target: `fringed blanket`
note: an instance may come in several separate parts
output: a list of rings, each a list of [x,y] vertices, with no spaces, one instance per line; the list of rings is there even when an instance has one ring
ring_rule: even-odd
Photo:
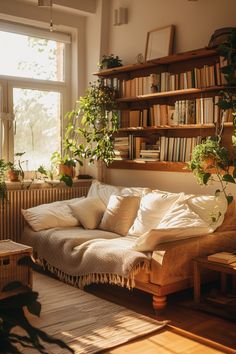
[[[135,275],[142,270],[149,270],[150,260],[149,255],[131,249],[134,245],[136,238],[131,236],[121,237],[112,233],[100,230],[86,230],[76,227],[77,228],[59,229],[53,229],[41,232],[34,232],[28,229],[25,230],[22,241],[28,245],[32,246],[37,256],[42,262],[45,268],[56,274],[61,280],[79,287],[81,289],[86,285],[93,283],[106,283],[115,284],[132,288],[135,286]]]

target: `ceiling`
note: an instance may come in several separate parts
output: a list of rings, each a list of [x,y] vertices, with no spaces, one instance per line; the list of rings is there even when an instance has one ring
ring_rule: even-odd
[[[89,14],[94,14],[96,11],[97,4],[97,0],[52,0],[53,4],[53,8],[65,12],[73,13],[74,15],[75,13],[82,14],[80,13]],[[32,4],[34,6],[38,6],[38,0],[16,0],[17,2],[28,3]]]

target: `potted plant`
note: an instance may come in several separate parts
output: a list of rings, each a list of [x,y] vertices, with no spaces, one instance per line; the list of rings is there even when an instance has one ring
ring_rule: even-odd
[[[122,66],[122,61],[119,57],[114,55],[115,54],[111,54],[109,55],[103,55],[102,59],[98,65],[100,69],[107,69],[115,67],[119,67]]]
[[[1,206],[3,209],[7,200],[7,187],[5,181],[5,175],[8,167],[6,161],[5,163],[4,159],[0,159],[0,200]]]
[[[12,182],[19,182],[21,178],[21,181],[25,180],[24,179],[24,171],[22,165],[25,161],[22,161],[21,158],[25,153],[25,152],[21,153],[17,153],[14,155],[17,159],[17,162],[15,163],[9,162],[7,163],[8,173],[7,171],[8,179]]]
[[[229,155],[227,149],[220,145],[220,140],[217,136],[216,138],[208,138],[200,144],[196,146],[193,150],[190,162],[188,164],[188,168],[190,168],[197,179],[198,183],[201,184],[206,185],[210,182],[214,181],[218,181],[221,189],[216,189],[216,194],[223,192],[229,204],[233,201],[233,195],[227,194],[226,189],[228,183],[235,183],[236,173],[236,160],[230,162]],[[233,169],[231,173],[230,166],[233,165]]]
[[[51,159],[52,165],[57,167],[60,181],[64,181],[67,186],[72,187],[73,183],[73,179],[75,176],[75,174],[76,160],[68,155],[69,154],[64,154],[63,156],[58,152],[54,152],[51,157]]]
[[[108,166],[113,161],[115,154],[114,156],[113,134],[118,128],[118,118],[116,101],[113,89],[104,85],[103,81],[99,80],[96,82],[91,84],[84,96],[80,98],[75,109],[70,112],[68,116],[71,120],[67,128],[64,144],[69,151],[72,152],[75,158],[81,166],[83,165],[84,159],[88,159],[89,163],[101,160]],[[72,131],[75,135],[74,139],[70,137]],[[83,142],[79,143],[81,137]]]

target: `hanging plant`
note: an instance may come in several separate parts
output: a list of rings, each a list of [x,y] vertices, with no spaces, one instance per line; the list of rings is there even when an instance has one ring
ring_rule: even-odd
[[[220,189],[216,189],[216,196],[222,191],[229,205],[233,201],[233,196],[227,193],[227,186],[229,182],[235,184],[236,172],[236,160],[233,161],[233,171],[230,170],[230,165],[232,165],[232,161],[230,161],[227,149],[220,145],[220,140],[217,136],[217,138],[208,138],[200,144],[196,146],[193,150],[190,162],[188,164],[188,168],[191,169],[199,184],[203,185],[207,185],[214,181],[219,183]]]
[[[94,83],[91,83],[84,96],[79,99],[76,109],[68,113],[67,116],[70,120],[67,129],[64,142],[67,149],[71,151],[80,165],[83,165],[84,159],[88,159],[90,163],[100,160],[104,162],[108,166],[113,160],[115,156],[114,152],[113,137],[114,132],[118,130],[118,120],[117,107],[115,97],[115,93],[113,89],[104,85],[103,81],[99,80]],[[76,137],[71,137],[71,134],[76,134]],[[82,137],[83,142],[79,143]]]

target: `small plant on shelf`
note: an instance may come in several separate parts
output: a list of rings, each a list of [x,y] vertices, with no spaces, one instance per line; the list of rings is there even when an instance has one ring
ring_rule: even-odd
[[[103,55],[102,59],[98,65],[99,68],[102,69],[107,69],[111,68],[118,67],[122,66],[122,61],[119,57],[114,55],[115,54],[112,54],[108,55]]]
[[[228,183],[232,183],[235,184],[236,174],[236,159],[232,162],[229,158],[228,150],[220,145],[220,139],[217,137],[213,138],[208,138],[200,144],[196,146],[193,150],[190,162],[188,163],[188,167],[190,168],[194,175],[197,179],[198,183],[202,185],[207,185],[212,182],[215,181],[219,182],[221,189],[216,189],[216,195],[222,191],[229,205],[232,201],[234,197],[226,192]],[[233,164],[233,170],[231,165]]]

